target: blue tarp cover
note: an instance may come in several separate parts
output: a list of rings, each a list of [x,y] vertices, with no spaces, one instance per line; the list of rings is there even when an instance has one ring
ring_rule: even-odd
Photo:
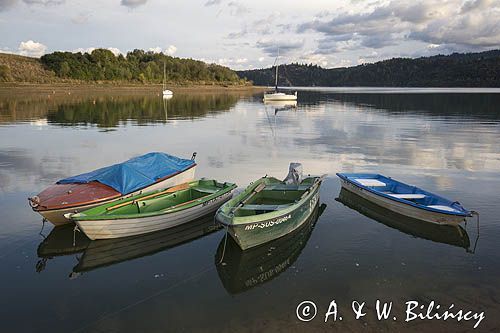
[[[195,164],[194,160],[180,158],[163,153],[153,152],[140,156],[136,157],[124,162],[106,167],[86,173],[59,180],[57,184],[78,183],[87,183],[92,181],[96,181],[109,186],[124,195],[128,194],[155,183],[158,179],[166,177],[185,170]]]

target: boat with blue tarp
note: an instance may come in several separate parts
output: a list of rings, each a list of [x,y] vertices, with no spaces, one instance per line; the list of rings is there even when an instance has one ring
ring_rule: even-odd
[[[35,196],[29,198],[29,202],[33,209],[55,225],[70,223],[63,215],[70,213],[75,213],[119,199],[163,189],[194,180],[196,164],[195,159],[196,153],[188,160],[160,152],[152,152],[147,154],[135,157],[124,162],[116,164],[78,175],[62,179],[47,188]]]

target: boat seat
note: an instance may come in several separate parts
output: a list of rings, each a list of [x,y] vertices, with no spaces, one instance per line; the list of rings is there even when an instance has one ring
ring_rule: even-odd
[[[436,209],[441,210],[452,212],[459,212],[459,211],[453,208],[448,206],[438,205],[428,205],[427,207]]]
[[[249,210],[253,210],[260,211],[258,210],[270,211],[274,211],[283,209],[288,207],[292,204],[275,205],[257,204],[247,204],[242,206],[238,209]]]
[[[264,190],[277,191],[282,191],[301,190],[306,190],[311,187],[311,184],[305,185],[294,185],[281,184],[277,185],[269,185],[264,188]]]
[[[196,186],[197,187],[193,187],[192,189],[203,193],[210,193],[210,194],[218,192],[217,191],[217,189],[204,187],[200,187]]]
[[[422,194],[387,194],[390,196],[401,199],[422,199],[426,197],[426,195]]]
[[[364,186],[373,187],[382,187],[386,186],[386,183],[380,181],[375,179],[361,179],[357,178],[359,179],[353,179],[357,182]]]

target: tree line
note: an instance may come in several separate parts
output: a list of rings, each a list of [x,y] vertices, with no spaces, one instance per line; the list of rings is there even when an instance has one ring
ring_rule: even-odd
[[[208,64],[199,60],[177,58],[160,53],[135,49],[125,55],[119,54],[117,56],[107,49],[96,49],[89,53],[75,52],[56,52],[44,55],[39,59],[45,68],[54,72],[58,77],[88,81],[123,81],[149,83],[161,83],[163,79],[163,67],[165,62],[167,81],[177,83],[192,82],[204,84],[216,83],[221,84],[243,84],[245,80],[240,78],[232,69],[216,64]]]
[[[500,50],[484,51],[486,52],[430,56],[415,59],[405,58],[395,58],[370,64],[366,64],[350,67],[326,69],[316,65],[294,63],[287,65],[279,66],[279,85],[284,86],[379,86],[402,87],[500,87]],[[265,85],[270,86],[274,85],[274,71],[272,67],[267,69],[247,70],[237,72],[240,77],[251,81],[257,85]]]

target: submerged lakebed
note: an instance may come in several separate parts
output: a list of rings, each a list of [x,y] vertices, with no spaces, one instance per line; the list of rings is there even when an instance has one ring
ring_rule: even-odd
[[[455,331],[473,330],[481,312],[485,315],[474,331],[491,331],[500,326],[500,220],[497,210],[500,187],[500,91],[492,89],[392,89],[357,88],[325,89],[317,88],[300,91],[296,109],[262,104],[262,94],[249,91],[181,93],[168,100],[151,93],[122,93],[111,90],[103,93],[0,93],[0,207],[3,213],[0,220],[1,326],[5,331],[190,331],[322,330]],[[197,176],[232,182],[242,188],[265,174],[285,178],[289,162],[302,162],[305,174],[328,174],[321,187],[319,203],[312,218],[298,230],[265,246],[242,252],[208,216],[177,228],[126,239],[91,241],[70,226],[53,230],[49,223],[42,228],[41,217],[30,209],[26,199],[59,179],[122,161],[152,151],[161,151],[187,158],[197,151]],[[459,228],[436,228],[381,210],[350,193],[341,192],[336,172],[359,172],[380,173],[442,195],[480,213],[479,239],[474,218]],[[441,311],[472,311],[473,320],[419,318],[405,322],[408,301],[425,316],[428,307],[440,304]],[[315,302],[318,316],[306,323],[297,319],[297,306],[305,300]],[[393,303],[389,320],[377,319],[376,302]],[[333,299],[343,319],[323,321]],[[352,301],[365,302],[363,317],[356,320]]]

